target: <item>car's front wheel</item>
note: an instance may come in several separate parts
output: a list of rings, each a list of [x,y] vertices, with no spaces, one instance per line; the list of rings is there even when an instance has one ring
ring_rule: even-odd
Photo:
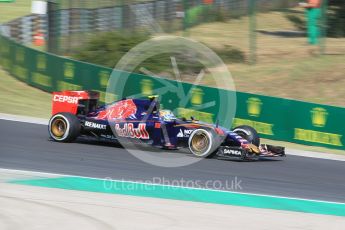
[[[245,139],[252,144],[253,144],[258,147],[260,146],[260,138],[257,132],[253,127],[245,125],[241,125],[243,126],[239,126],[233,129],[233,133],[234,132],[240,136]]]
[[[70,113],[59,113],[55,115],[50,119],[48,129],[50,137],[55,141],[60,142],[71,142],[73,141],[79,136],[81,128],[80,122],[76,116]]]

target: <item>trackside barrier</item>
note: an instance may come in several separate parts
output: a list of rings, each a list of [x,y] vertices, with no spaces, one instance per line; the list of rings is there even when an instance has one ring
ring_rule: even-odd
[[[250,125],[257,129],[262,137],[271,139],[345,150],[345,124],[342,120],[345,116],[345,108],[316,104],[280,98],[271,97],[239,92],[236,91],[237,103],[236,117],[231,125],[236,126],[244,124]],[[0,65],[14,77],[32,86],[48,92],[66,90],[98,90],[101,94],[101,101],[105,101],[105,92],[112,69],[73,60],[38,51],[18,44],[0,35]],[[193,90],[191,100],[184,106],[179,108],[179,103],[176,93],[172,92],[167,93],[162,96],[163,107],[171,109],[177,109],[178,114],[185,117],[194,116],[199,119],[208,122],[215,122],[218,118],[221,125],[229,128],[231,121],[225,117],[215,117],[217,113],[222,113],[219,107],[220,98],[226,98],[235,92],[203,86],[193,87],[187,83],[180,83],[185,91]],[[139,94],[148,95],[154,93],[154,89],[163,87],[162,82],[153,77],[136,74],[131,74],[124,86],[124,92],[122,96]],[[200,109],[200,106],[209,102],[215,102],[213,106]],[[168,82],[173,86],[180,84],[174,81]],[[119,95],[107,95],[118,100]]]

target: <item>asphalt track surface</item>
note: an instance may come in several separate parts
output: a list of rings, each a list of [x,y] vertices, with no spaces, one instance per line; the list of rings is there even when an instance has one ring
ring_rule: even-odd
[[[166,181],[199,181],[198,185],[206,186],[207,181],[216,180],[225,184],[237,177],[237,181],[241,181],[240,185],[241,189],[236,192],[241,192],[281,196],[339,202],[345,202],[345,162],[295,156],[289,156],[280,160],[267,160],[255,162],[241,162],[225,161],[214,159],[206,159],[185,167],[167,168],[150,165],[134,157],[124,149],[113,145],[95,142],[86,142],[82,140],[75,143],[66,144],[53,142],[48,139],[47,126],[19,122],[0,120],[0,168],[46,172],[98,178],[108,178],[137,181],[152,181],[156,178],[162,178]]]

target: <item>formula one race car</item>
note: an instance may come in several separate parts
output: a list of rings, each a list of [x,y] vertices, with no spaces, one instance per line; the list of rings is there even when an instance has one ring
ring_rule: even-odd
[[[124,99],[102,106],[98,107],[99,93],[91,91],[64,91],[53,93],[53,99],[52,116],[49,122],[49,132],[50,136],[54,141],[61,142],[72,142],[79,136],[91,136],[124,142],[133,142],[148,145],[165,149],[173,149],[188,148],[191,153],[198,157],[204,158],[214,155],[221,159],[257,160],[261,157],[281,157],[285,156],[285,147],[266,145],[260,145],[260,139],[255,129],[249,126],[240,126],[230,130],[221,127],[216,125],[200,122],[192,118],[188,120],[184,118],[179,119],[169,110],[160,110],[160,106],[157,97],[150,97],[146,99]]]

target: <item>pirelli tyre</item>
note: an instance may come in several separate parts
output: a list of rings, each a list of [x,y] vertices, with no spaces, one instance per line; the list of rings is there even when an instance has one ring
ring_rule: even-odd
[[[50,119],[48,129],[50,137],[55,141],[60,142],[71,142],[75,140],[79,135],[80,134],[81,126],[80,122],[76,116],[70,113],[59,113],[55,115]]]
[[[258,147],[260,146],[260,140],[259,136],[257,132],[253,127],[245,125],[241,125],[243,126],[239,126],[233,129],[233,133],[234,132],[248,141],[252,144]]]
[[[193,155],[197,157],[202,158],[210,157],[219,147],[221,142],[218,137],[213,130],[209,129],[197,129],[192,132],[188,142],[189,149]]]

